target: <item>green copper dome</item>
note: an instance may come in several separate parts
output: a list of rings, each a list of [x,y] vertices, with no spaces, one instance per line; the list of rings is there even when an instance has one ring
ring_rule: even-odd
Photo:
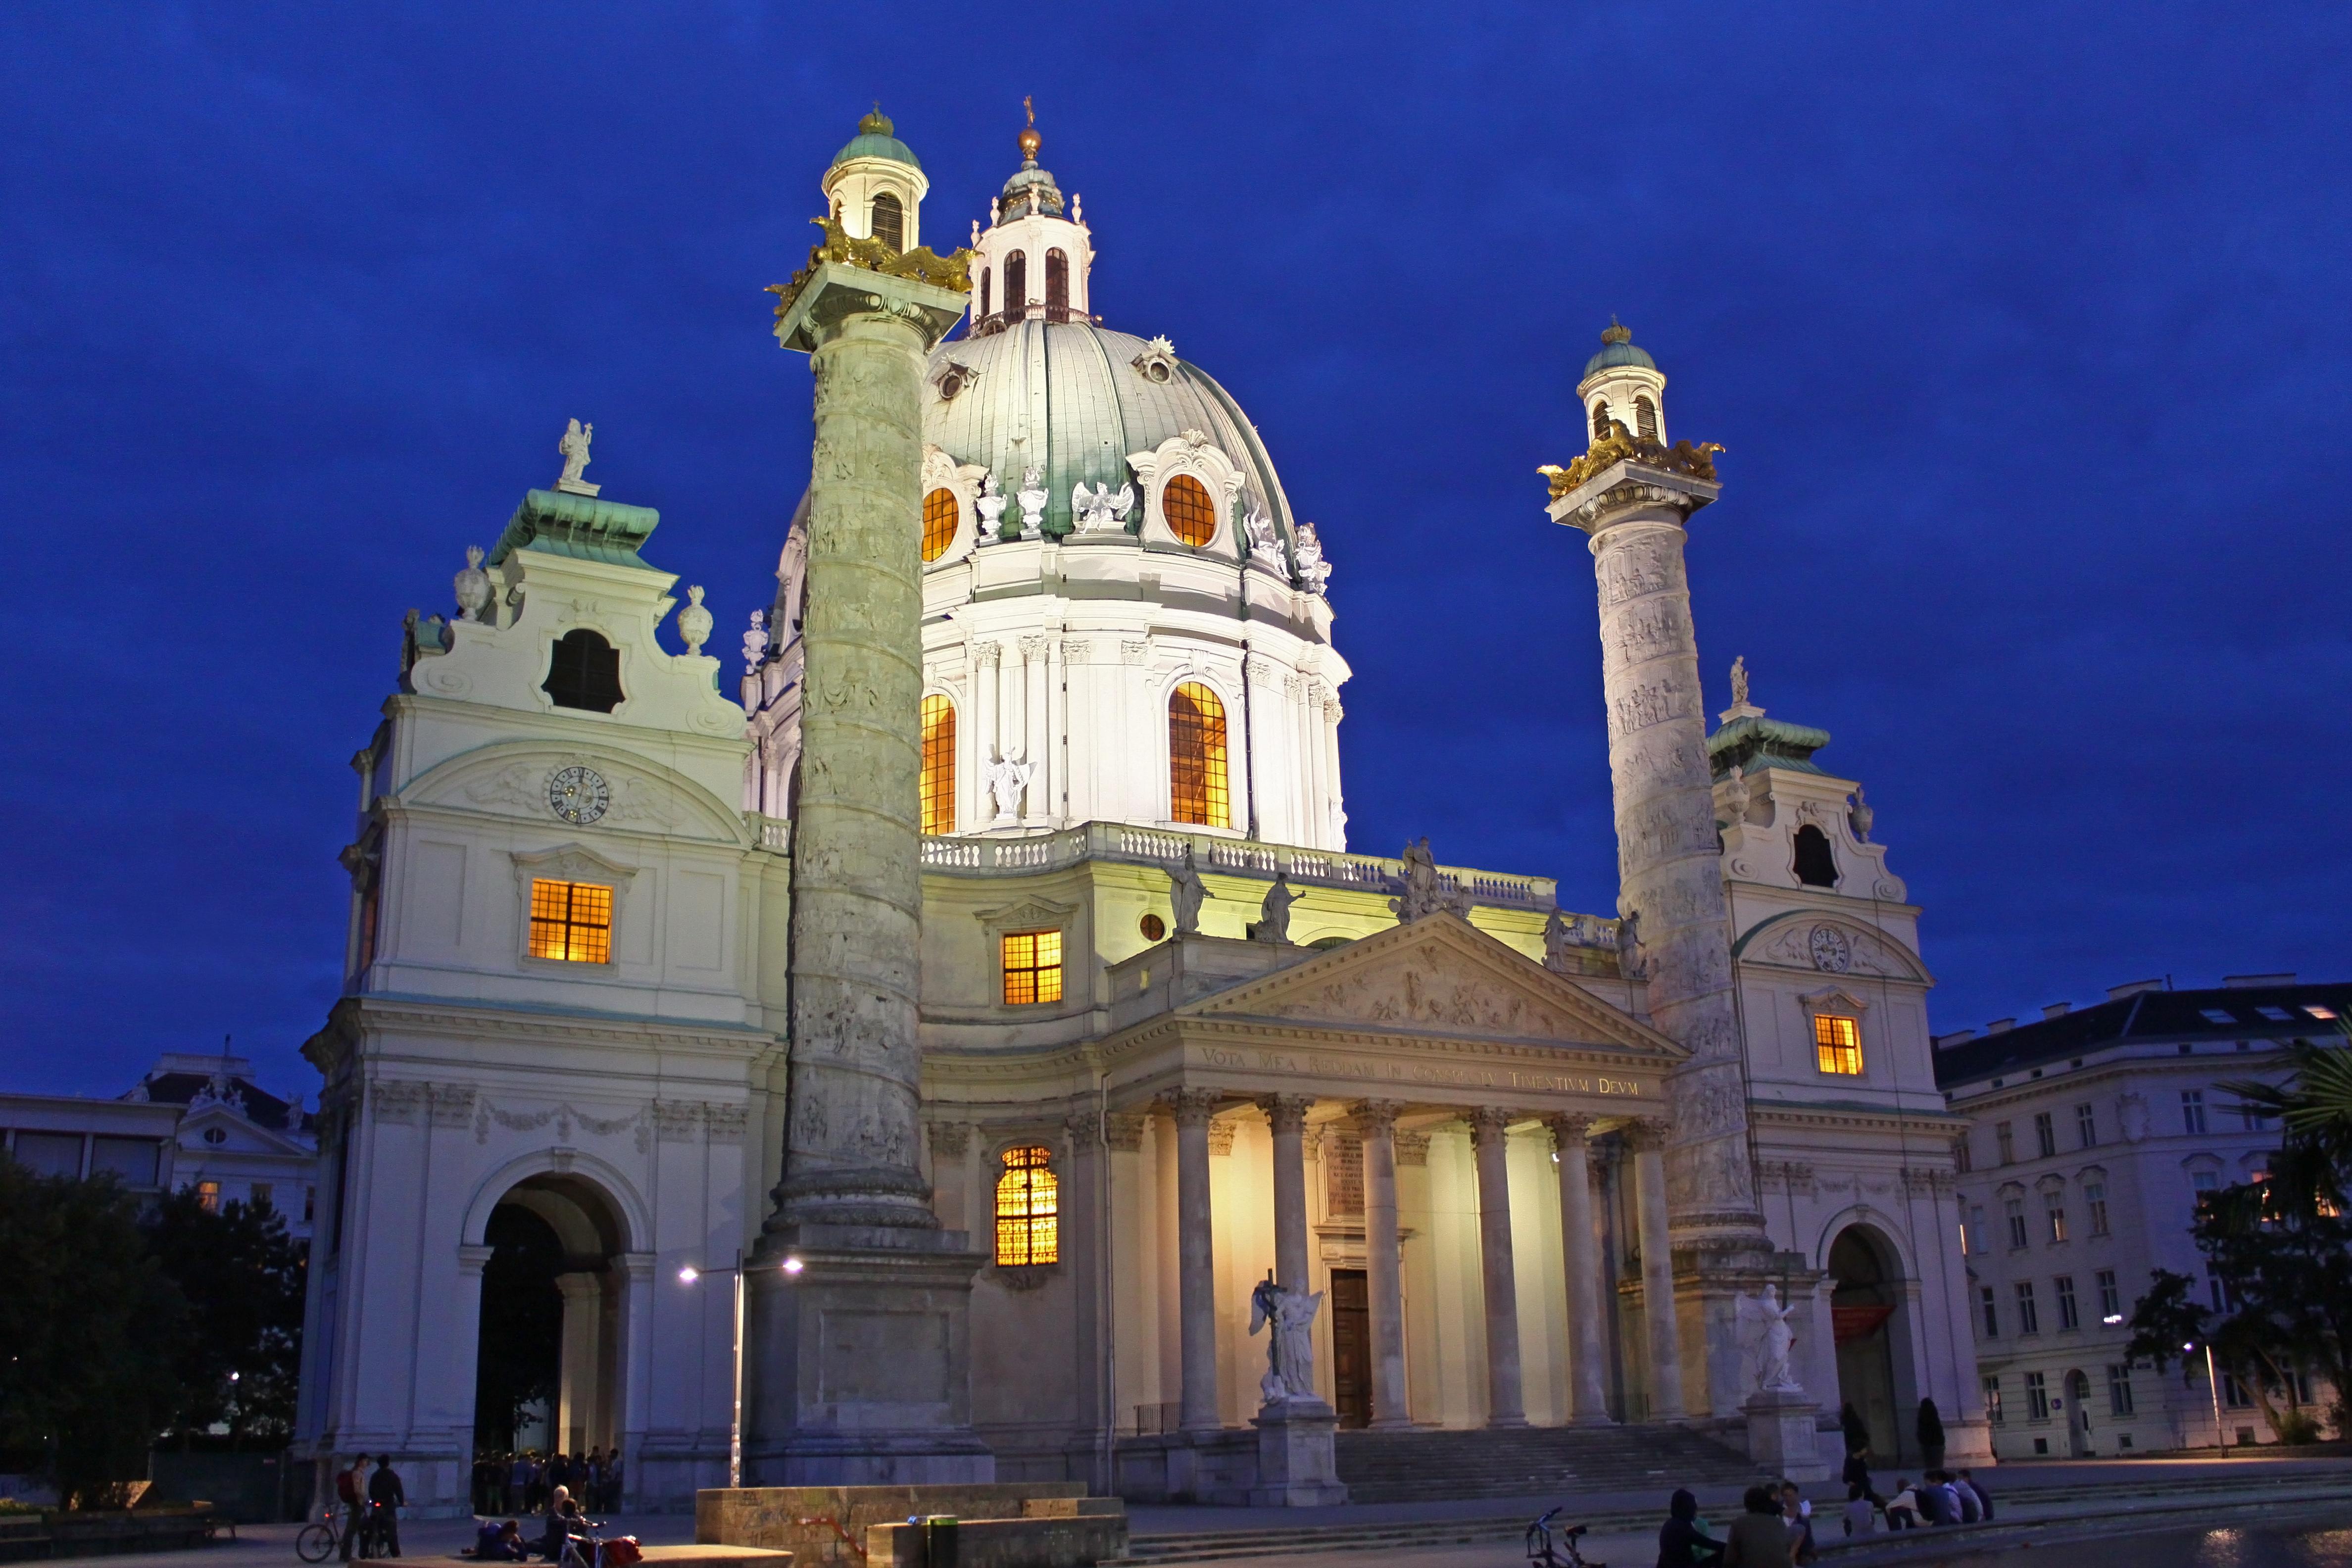
[[[1656,371],[1655,363],[1647,353],[1633,345],[1631,331],[1612,320],[1612,326],[1601,333],[1603,347],[1587,362],[1583,374],[1586,379],[1603,370],[1629,366]]]
[[[878,110],[878,105],[858,123],[858,134],[840,149],[833,162],[834,168],[854,158],[879,157],[905,163],[920,170],[921,164],[910,148],[895,138],[893,122]]]

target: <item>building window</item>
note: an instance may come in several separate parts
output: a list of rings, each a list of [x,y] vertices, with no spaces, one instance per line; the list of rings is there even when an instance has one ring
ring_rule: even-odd
[[[887,192],[875,195],[872,205],[872,237],[896,250],[904,250],[904,216],[902,205],[895,195]]]
[[[2028,1398],[2030,1419],[2042,1421],[2049,1419],[2050,1408],[2044,1373],[2038,1372],[2029,1372],[2024,1374],[2025,1386]]]
[[[2208,1170],[2192,1171],[2190,1177],[2192,1187],[2191,1224],[2193,1224],[2204,1198],[2216,1193],[2219,1185],[2217,1173]]]
[[[1807,824],[1797,830],[1794,841],[1794,873],[1801,884],[1834,889],[1838,879],[1834,856],[1828,837],[1817,826]]]
[[[992,274],[989,268],[983,268],[980,279],[978,321],[983,321],[991,314],[991,296]]]
[[[1656,408],[1653,400],[1646,396],[1637,396],[1634,405],[1636,416],[1636,433],[1642,438],[1654,441],[1658,439],[1658,424]]]
[[[2078,1136],[2078,1146],[2086,1149],[2096,1146],[2097,1141],[2095,1110],[2093,1104],[2085,1103],[2075,1106],[2075,1116]]]
[[[1004,1003],[1010,1006],[1058,1002],[1063,996],[1063,936],[1059,930],[1008,934],[1002,938]]]
[[[2090,1234],[2095,1237],[2109,1235],[2109,1221],[2105,1189],[2103,1183],[2095,1182],[2084,1184],[2084,1192],[2089,1217]]]
[[[610,963],[613,893],[611,887],[556,880],[532,880],[529,954],[539,959],[598,963]]]
[[[2205,1110],[2201,1089],[2182,1090],[2180,1096],[2182,1119],[2184,1132],[2190,1135],[2203,1135],[2207,1130]]]
[[[919,793],[922,833],[932,836],[950,834],[956,831],[956,713],[950,700],[942,694],[926,695],[921,703],[921,765]]]
[[[1162,489],[1160,500],[1162,516],[1171,532],[1183,543],[1196,548],[1207,545],[1217,532],[1217,511],[1207,489],[1192,475],[1181,474],[1171,477]]]
[[[273,1184],[257,1182],[250,1184],[248,1194],[248,1203],[257,1207],[267,1205],[273,1207]]]
[[[1979,1254],[1989,1253],[1993,1249],[1987,1226],[1986,1212],[1982,1205],[1975,1205],[1970,1212],[1970,1218],[1965,1229],[1971,1244],[1969,1249]]]
[[[2059,1326],[2061,1330],[2072,1330],[2079,1328],[2079,1313],[2073,1276],[2054,1277],[2053,1283],[2059,1314]]]
[[[619,652],[594,631],[581,628],[568,632],[551,646],[549,672],[541,687],[556,707],[610,713],[624,696],[618,679]]]
[[[2047,1158],[2053,1156],[2056,1151],[2053,1121],[2053,1115],[2047,1111],[2034,1115],[2034,1127],[2040,1156]]]
[[[2011,1123],[2003,1121],[1996,1124],[1995,1131],[2000,1164],[2006,1165],[2014,1163],[2013,1132]]]
[[[1984,1403],[1990,1423],[1996,1426],[2005,1424],[2001,1395],[2000,1377],[1997,1374],[1985,1374],[1981,1379]]]
[[[2259,1107],[2249,1103],[2241,1102],[2239,1109],[2243,1131],[2253,1132],[2268,1131],[2271,1128],[2271,1115]]]
[[[1822,1074],[1858,1076],[1863,1072],[1862,1051],[1858,1018],[1828,1014],[1817,1014],[1814,1017],[1818,1068]]]
[[[2252,1404],[2250,1394],[2234,1373],[2223,1372],[2221,1375],[2221,1388],[2223,1404],[2230,1408],[2238,1409],[2250,1407]]]
[[[2205,1266],[2211,1309],[2218,1313],[2235,1310],[2235,1303],[2227,1283],[2214,1264],[2209,1261]]]
[[[931,490],[924,498],[922,517],[921,558],[926,563],[935,562],[952,543],[960,522],[961,513],[956,495],[942,486]]]
[[[228,1138],[225,1129],[215,1127],[205,1130],[202,1135],[203,1142],[208,1145],[217,1146],[225,1143]]]
[[[306,1225],[314,1222],[317,1189],[314,1185],[305,1185],[302,1219]]]
[[[1968,1173],[1973,1171],[1972,1142],[1970,1138],[1963,1136],[1954,1142],[1956,1170],[1958,1173]]]
[[[2101,1269],[2095,1277],[2103,1321],[2121,1319],[2122,1311],[2116,1272],[2112,1269]]]
[[[1026,298],[1026,261],[1024,253],[1015,250],[1005,259],[1006,281],[1003,309],[1007,317],[1017,317],[1025,312]]]
[[[1058,1180],[1050,1169],[1050,1152],[1042,1146],[1010,1149],[1002,1155],[1003,1171],[997,1183],[995,1207],[996,1235],[995,1262],[1005,1268],[1058,1262]]]
[[[2021,1335],[2038,1334],[2038,1310],[2033,1285],[2031,1281],[2019,1281],[2013,1287],[2018,1320],[2018,1332]]]
[[[2022,1249],[2028,1246],[2029,1238],[2022,1198],[2007,1198],[2003,1204],[2009,1244],[2012,1250]]]
[[[1996,1293],[1993,1287],[1988,1285],[1980,1287],[1979,1292],[1983,1337],[1990,1340],[1999,1338],[1999,1326]]]
[[[1611,420],[1608,405],[1604,400],[1597,400],[1592,405],[1591,413],[1592,438],[1596,441],[1607,438]]]
[[[217,1180],[203,1180],[194,1184],[200,1208],[206,1213],[218,1213],[221,1204],[221,1186]]]
[[[2045,1216],[2049,1234],[2049,1239],[2053,1244],[2064,1242],[2067,1238],[2067,1227],[2063,1192],[2053,1191],[2044,1194]]]
[[[2129,1363],[2108,1363],[2105,1370],[2111,1416],[2126,1417],[2135,1414]]]
[[[1066,322],[1069,318],[1068,259],[1064,250],[1054,248],[1048,250],[1045,260],[1045,294],[1046,318],[1049,322]]]
[[[1171,815],[1174,821],[1223,828],[1230,827],[1225,710],[1213,691],[1199,682],[1185,682],[1178,686],[1170,700]]]

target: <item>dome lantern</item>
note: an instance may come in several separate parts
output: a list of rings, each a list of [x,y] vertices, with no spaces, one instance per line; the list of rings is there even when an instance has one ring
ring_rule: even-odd
[[[822,188],[830,205],[830,215],[852,238],[877,238],[901,252],[919,247],[919,205],[929,182],[914,152],[896,137],[894,124],[877,104],[858,121],[857,135],[841,148],[823,179]]]
[[[991,226],[974,236],[972,333],[980,336],[1035,314],[1055,322],[1090,319],[1089,276],[1093,257],[1090,232],[1077,216],[1075,200],[1067,207],[1053,174],[1036,162],[1043,137],[1036,128],[1032,100],[1024,98],[1027,121],[1016,138],[1024,160],[993,203]]]
[[[1605,434],[1611,422],[1623,425],[1633,437],[1666,442],[1663,394],[1665,379],[1650,354],[1633,343],[1631,331],[1613,318],[1601,335],[1601,349],[1588,360],[1577,389],[1588,442]]]

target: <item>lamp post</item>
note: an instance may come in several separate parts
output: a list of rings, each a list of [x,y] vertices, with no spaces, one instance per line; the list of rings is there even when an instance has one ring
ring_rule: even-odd
[[[677,1277],[682,1285],[692,1286],[707,1275],[721,1274],[732,1277],[731,1347],[731,1400],[728,1484],[730,1489],[740,1487],[742,1415],[742,1356],[745,1301],[744,1282],[745,1259],[739,1248],[733,1263],[722,1268],[699,1269],[690,1265],[680,1267]],[[785,1258],[777,1270],[787,1276],[798,1276],[804,1265],[795,1255]]]
[[[2210,1342],[2203,1348],[2208,1368],[2209,1389],[2216,1431],[2217,1450],[2225,1456],[2229,1446],[2224,1432],[2214,1358]],[[2182,1346],[2184,1352],[2189,1352],[2198,1348],[2192,1343],[2187,1343]]]

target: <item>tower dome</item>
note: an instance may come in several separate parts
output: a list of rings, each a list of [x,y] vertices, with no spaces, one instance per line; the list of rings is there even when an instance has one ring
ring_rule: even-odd
[[[880,111],[878,103],[858,123],[858,133],[840,149],[821,182],[833,218],[852,239],[877,238],[901,252],[919,246],[920,207],[929,182],[913,151],[895,136],[895,124]]]
[[[1613,319],[1601,334],[1601,350],[1588,360],[1578,387],[1579,399],[1585,408],[1588,438],[1596,439],[1607,434],[1610,423],[1622,424],[1636,437],[1664,442],[1667,439],[1663,393],[1666,379],[1650,354],[1633,343],[1631,330]]]

